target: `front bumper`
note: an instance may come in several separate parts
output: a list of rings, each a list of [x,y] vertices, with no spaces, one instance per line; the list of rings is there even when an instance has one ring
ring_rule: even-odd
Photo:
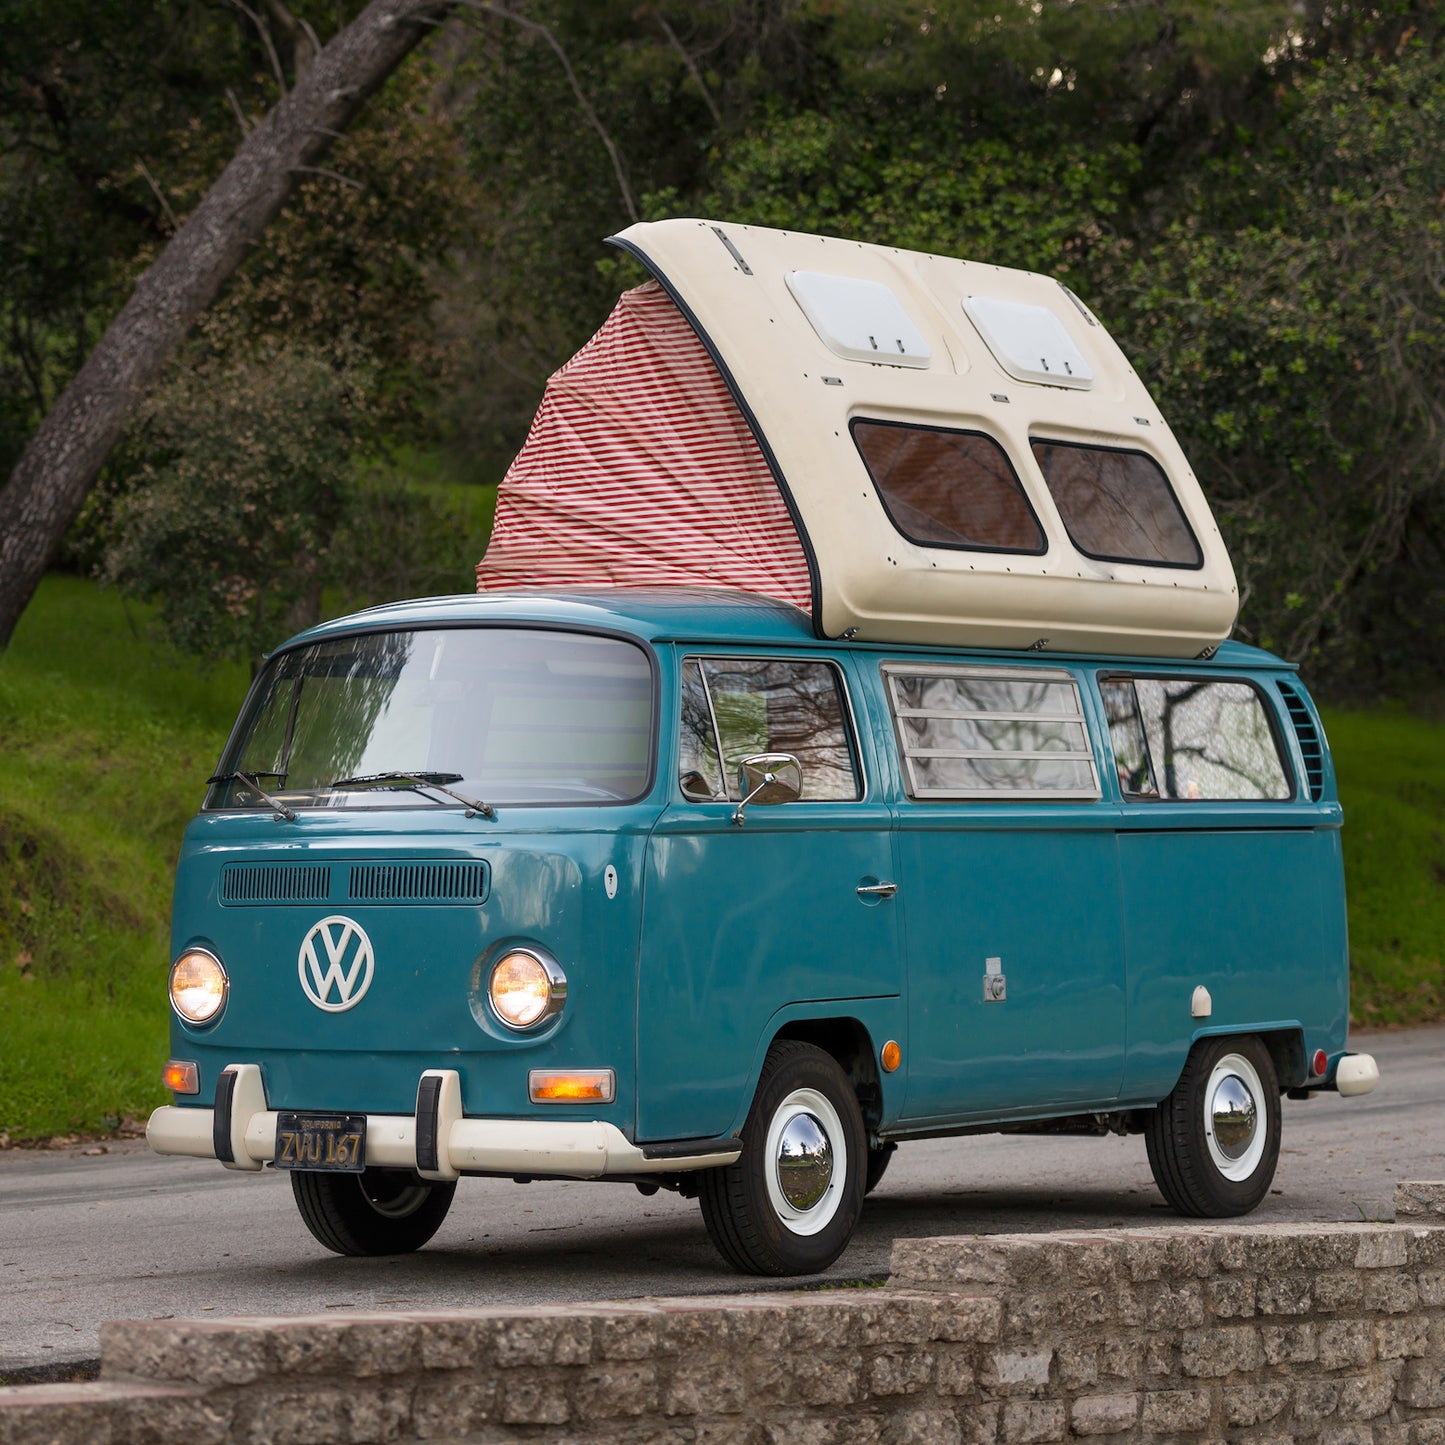
[[[675,1145],[652,1151],[631,1143],[614,1123],[595,1120],[523,1120],[468,1118],[463,1113],[459,1074],[450,1070],[428,1070],[419,1080],[417,1112],[413,1115],[367,1115],[366,1160],[367,1166],[411,1169],[429,1180],[454,1180],[464,1173],[539,1176],[587,1179],[696,1170],[731,1164],[741,1153],[741,1141],[700,1141],[695,1154]],[[235,1170],[258,1171],[275,1159],[278,1112],[269,1108],[258,1065],[230,1065],[222,1072],[214,1108],[158,1107],[147,1124],[147,1140],[155,1152],[216,1160]]]

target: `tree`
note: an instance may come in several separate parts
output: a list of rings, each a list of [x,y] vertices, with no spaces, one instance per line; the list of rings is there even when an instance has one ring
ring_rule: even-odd
[[[373,93],[428,32],[432,22],[451,8],[450,0],[374,0],[314,56],[292,88],[246,138],[214,185],[138,281],[130,298],[41,422],[0,496],[0,647],[5,644],[136,404],[142,400],[197,317],[210,305],[304,176],[311,174]]]
[[[1445,117],[1445,73],[1430,48],[1410,44],[1388,59],[1337,54],[1302,69],[1285,88],[1269,132],[1245,137],[1175,192],[1176,218],[1146,249],[1122,254],[1123,271],[1107,276],[1108,304],[1100,307],[1157,393],[1212,497],[1241,580],[1243,635],[1362,690],[1395,687],[1414,675],[1436,675],[1445,646],[1445,249],[1441,215],[1445,163],[1437,140]]]

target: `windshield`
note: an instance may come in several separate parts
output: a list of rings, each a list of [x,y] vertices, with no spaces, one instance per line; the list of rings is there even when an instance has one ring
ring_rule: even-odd
[[[487,804],[624,801],[640,796],[649,785],[654,687],[649,659],[639,646],[612,638],[521,628],[454,628],[346,636],[290,650],[273,658],[258,683],[206,803],[207,808],[269,808],[253,784],[292,808],[461,805],[418,782],[430,779]]]

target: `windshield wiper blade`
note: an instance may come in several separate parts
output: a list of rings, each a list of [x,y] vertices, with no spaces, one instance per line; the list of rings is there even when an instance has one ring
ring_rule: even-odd
[[[399,784],[422,788],[428,788],[447,795],[466,806],[465,817],[480,815],[488,819],[495,818],[495,810],[492,805],[459,794],[445,784],[461,781],[464,775],[459,773],[432,771],[405,772],[395,771],[338,779],[326,785],[330,790],[373,784]]]
[[[215,775],[207,780],[209,786],[239,780],[245,784],[272,808],[275,821],[295,822],[298,816],[295,810],[269,794],[260,786],[256,775],[239,770],[228,773]],[[284,778],[286,774],[267,772],[263,776]]]

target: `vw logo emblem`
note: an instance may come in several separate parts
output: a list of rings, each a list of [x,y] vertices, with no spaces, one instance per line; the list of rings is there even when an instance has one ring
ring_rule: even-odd
[[[309,930],[301,945],[298,961],[298,973],[301,985],[310,1001],[318,1008],[328,1012],[344,1012],[359,1003],[369,989],[373,977],[374,959],[372,945],[364,929],[353,920],[341,915],[333,915],[322,919]]]

